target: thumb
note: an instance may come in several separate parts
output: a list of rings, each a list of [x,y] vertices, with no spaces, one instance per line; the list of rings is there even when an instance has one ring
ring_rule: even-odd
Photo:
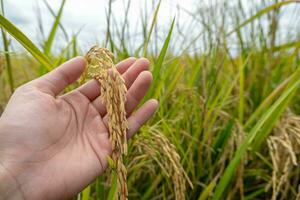
[[[76,57],[66,62],[58,67],[52,71],[39,78],[34,80],[32,83],[33,84],[44,92],[48,93],[53,96],[57,95],[61,92],[69,85],[76,81],[84,71],[85,70],[86,62],[84,58],[85,57]]]

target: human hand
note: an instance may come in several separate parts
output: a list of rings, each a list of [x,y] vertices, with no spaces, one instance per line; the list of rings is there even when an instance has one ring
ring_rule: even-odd
[[[81,57],[77,57],[65,63],[51,72],[18,88],[12,96],[0,119],[0,199],[67,199],[78,193],[97,177],[102,174],[107,167],[107,157],[111,152],[107,122],[106,110],[99,97],[100,89],[97,81],[92,80],[80,87],[66,94],[58,96],[66,86],[76,81],[84,71],[86,61]],[[153,114],[157,108],[158,104],[156,100],[150,100],[134,113],[132,113],[149,88],[152,80],[152,75],[148,70],[149,62],[145,59],[128,58],[117,65],[118,71],[123,74],[128,89],[127,96],[126,109],[129,124],[128,137],[132,136]]]

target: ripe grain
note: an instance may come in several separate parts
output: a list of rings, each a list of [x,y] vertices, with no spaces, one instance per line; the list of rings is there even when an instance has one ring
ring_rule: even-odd
[[[85,56],[88,64],[88,74],[99,82],[100,86],[101,98],[103,102],[106,106],[108,118],[108,122],[109,136],[112,147],[111,159],[113,163],[113,170],[117,173],[118,192],[117,199],[125,200],[128,196],[127,186],[126,181],[127,171],[125,166],[123,162],[123,156],[127,154],[127,140],[126,135],[128,127],[127,122],[125,107],[125,95],[127,91],[124,80],[117,70],[113,62],[113,55],[108,49],[102,48],[98,46],[93,46],[88,52]]]

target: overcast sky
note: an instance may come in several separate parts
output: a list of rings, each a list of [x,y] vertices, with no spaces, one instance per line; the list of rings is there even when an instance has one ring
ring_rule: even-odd
[[[106,20],[105,11],[107,10],[108,0],[67,0],[62,17],[62,22],[69,35],[75,33],[82,28],[83,28],[79,36],[80,44],[84,49],[95,43],[95,40],[102,41],[106,27]],[[54,19],[50,13],[42,0],[5,0],[5,13],[7,17],[32,39],[35,41],[41,41],[41,36],[38,27],[37,10],[39,7],[42,15],[43,26],[47,35]],[[177,5],[188,10],[193,10],[193,4],[194,0],[163,0],[161,4],[158,20],[158,26],[170,25],[172,18],[176,15]],[[129,17],[132,21],[131,24],[136,24],[140,19],[141,15],[140,10],[145,8],[145,3],[147,3],[148,12],[153,14],[153,5],[156,6],[158,1],[140,0],[132,0],[130,8]],[[114,0],[112,10],[117,20],[123,21],[124,11],[124,7],[126,6],[127,0]],[[61,0],[46,0],[57,13],[61,3]],[[148,18],[150,23],[152,16]]]
[[[67,0],[62,17],[62,23],[70,36],[82,29],[78,37],[79,41],[79,45],[83,51],[87,50],[98,41],[104,41],[106,28],[106,12],[109,0]],[[54,20],[43,0],[4,0],[5,6],[5,13],[6,17],[19,27],[28,37],[37,43],[42,42],[42,37],[38,27],[38,19],[37,10],[40,9],[45,35],[47,37]],[[192,29],[188,21],[195,16],[182,11],[178,12],[178,5],[182,10],[186,10],[192,13],[198,8],[203,8],[203,10],[197,12],[198,14],[205,11],[205,6],[213,2],[219,4],[220,0],[162,0],[157,22],[157,27],[163,34],[156,37],[164,41],[166,33],[170,26],[172,18],[176,15],[176,20],[179,25],[181,31],[186,31],[182,33],[189,36],[192,41],[194,35],[202,31],[200,24],[192,24]],[[136,23],[141,23],[141,10],[145,10],[145,4],[149,15],[148,24],[150,24],[154,12],[154,8],[157,4],[159,0],[131,0],[129,14],[131,35],[141,35],[141,26]],[[285,8],[286,14],[281,16],[281,23],[285,28],[281,28],[283,35],[293,34],[295,35],[299,33],[299,24],[294,24],[299,22],[297,15],[300,13],[292,9]],[[116,18],[116,23],[121,23],[124,18],[125,6],[129,0],[114,0],[112,7],[113,14]],[[261,0],[253,0],[251,1],[245,0],[241,1],[246,9],[252,9],[250,3],[254,7],[262,2]],[[60,6],[62,0],[46,0],[56,13]],[[65,46],[59,42],[63,41],[61,32],[56,38],[56,46]],[[173,35],[173,41],[178,42]],[[270,0],[270,3],[275,2]],[[238,2],[236,1],[228,1],[231,2]]]

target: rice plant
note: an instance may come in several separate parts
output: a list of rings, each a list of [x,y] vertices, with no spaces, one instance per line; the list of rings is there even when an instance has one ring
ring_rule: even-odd
[[[126,181],[127,175],[127,171],[125,166],[123,162],[123,158],[127,153],[127,131],[128,127],[127,122],[125,107],[125,102],[127,89],[124,80],[115,67],[113,61],[113,56],[111,52],[107,49],[94,46],[85,56],[88,64],[87,68],[89,75],[96,79],[99,83],[101,88],[101,95],[103,102],[106,106],[107,111],[108,115],[108,124],[112,149],[112,153],[110,163],[111,167],[117,175],[118,194],[117,199],[127,199],[128,194]]]
[[[124,19],[121,24],[115,22],[113,6],[114,1],[109,1],[107,7],[106,32],[94,43],[107,48],[115,55],[115,62],[130,56],[147,56],[152,64],[153,84],[144,102],[152,96],[160,101],[160,107],[154,118],[127,144],[125,134],[126,124],[118,124],[123,131],[110,136],[119,150],[111,156],[111,168],[117,167],[116,174],[107,172],[74,198],[85,200],[90,199],[114,199],[117,195],[130,199],[246,199],[300,199],[300,115],[299,74],[300,50],[300,1],[296,0],[281,1],[277,0],[267,1],[219,0],[195,2],[193,11],[179,6],[177,13],[164,28],[159,26],[159,14],[162,10],[162,1],[153,1],[153,8],[149,14],[146,9],[142,10],[139,40],[130,35],[129,17],[131,1],[127,0],[124,10]],[[0,60],[0,112],[2,112],[9,97],[16,87],[50,70],[71,57],[85,54],[78,44],[78,33],[66,38],[67,42],[64,48],[54,51],[57,40],[57,34],[67,32],[61,20],[66,1],[61,1],[61,5],[57,13],[47,4],[53,18],[53,23],[47,38],[38,46],[4,15],[3,3],[0,18],[3,45]],[[10,44],[10,40],[17,40],[24,48],[24,52],[15,52]],[[97,66],[91,68],[91,77],[103,82],[99,74],[103,75]],[[109,90],[125,92],[120,79],[117,87]],[[190,16],[184,23],[180,23],[180,15]],[[115,114],[121,118],[125,113],[121,111]],[[124,99],[120,98],[120,105],[124,105]],[[113,65],[105,61],[103,66]],[[78,81],[72,88],[80,86]],[[110,125],[116,125],[111,118]],[[41,22],[39,30],[44,30]],[[89,65],[95,65],[94,61],[90,61]],[[127,148],[127,156],[122,156]],[[116,165],[117,160],[122,164]]]

